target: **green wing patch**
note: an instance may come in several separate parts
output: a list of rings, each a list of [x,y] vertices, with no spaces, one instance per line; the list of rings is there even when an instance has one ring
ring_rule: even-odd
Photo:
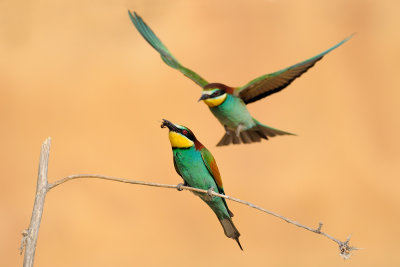
[[[171,53],[167,48],[148,26],[139,15],[137,15],[135,11],[133,14],[129,11],[128,11],[130,19],[138,31],[151,46],[160,53],[162,60],[169,66],[173,68],[178,70],[197,84],[202,87],[203,87],[209,83],[196,73],[189,69],[181,65],[175,57]]]

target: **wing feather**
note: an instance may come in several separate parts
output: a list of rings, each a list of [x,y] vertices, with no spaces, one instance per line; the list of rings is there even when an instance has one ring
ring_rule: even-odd
[[[324,55],[328,53],[341,45],[351,38],[354,35],[352,35],[347,38],[325,51],[311,58],[279,71],[269,74],[264,75],[253,80],[244,86],[240,87],[235,90],[235,95],[239,96],[246,104],[251,103],[272,94],[280,91],[292,83],[295,79],[299,77],[309,69],[315,65],[315,63],[322,59]]]
[[[223,188],[223,187],[221,176],[218,167],[214,158],[210,152],[204,147],[200,150],[203,161],[211,175],[216,183],[218,187],[218,191],[221,193],[224,193]]]
[[[144,38],[155,50],[159,52],[163,61],[169,66],[173,68],[178,70],[197,84],[202,87],[203,87],[209,83],[196,73],[193,71],[181,65],[178,61],[161,41],[148,26],[139,15],[137,15],[135,11],[133,14],[128,10],[129,16],[132,22],[136,28],[139,32]]]
[[[201,154],[203,161],[211,175],[216,183],[218,188],[217,189],[220,194],[225,194],[223,187],[221,176],[217,165],[215,160],[211,153],[204,147],[201,150]],[[222,202],[223,201],[228,213],[229,213],[230,217],[233,217],[234,215],[229,209],[225,199],[226,198],[222,198]]]
[[[177,173],[177,174],[183,178],[183,177],[180,172],[176,162],[175,160],[175,156],[173,159],[174,167]]]

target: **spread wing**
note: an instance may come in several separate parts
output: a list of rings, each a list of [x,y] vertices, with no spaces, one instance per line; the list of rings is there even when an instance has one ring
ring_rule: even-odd
[[[246,104],[251,103],[272,94],[280,91],[286,87],[291,83],[298,77],[299,77],[309,69],[314,66],[316,62],[322,59],[324,55],[328,53],[341,45],[351,38],[354,35],[352,35],[325,51],[311,58],[296,64],[287,68],[281,70],[274,73],[264,75],[255,79],[251,81],[247,84],[243,86],[236,89],[235,94],[241,98]]]
[[[203,88],[203,87],[209,83],[196,73],[189,69],[181,65],[177,60],[170,52],[166,47],[142,19],[135,11],[133,14],[129,11],[128,12],[131,20],[136,28],[139,32],[152,47],[159,52],[163,61],[168,65],[173,68],[178,70],[197,84]]]

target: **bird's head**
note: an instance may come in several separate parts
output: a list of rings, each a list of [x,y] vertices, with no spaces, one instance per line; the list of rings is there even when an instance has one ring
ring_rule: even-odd
[[[167,127],[169,130],[169,138],[172,148],[189,148],[193,146],[194,145],[198,146],[199,143],[191,130],[186,127],[176,124],[174,124],[169,121],[165,119],[163,119],[163,121],[161,125],[161,129]]]
[[[210,107],[215,107],[220,105],[226,100],[228,92],[229,93],[234,90],[231,88],[222,84],[216,83],[212,83],[207,85],[203,88],[202,95],[199,100],[199,101],[203,101]]]

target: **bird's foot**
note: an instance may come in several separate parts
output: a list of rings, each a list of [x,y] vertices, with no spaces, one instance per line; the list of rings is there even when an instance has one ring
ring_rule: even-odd
[[[185,184],[181,183],[180,183],[176,186],[178,191],[182,191],[183,190],[182,186],[187,186]]]
[[[244,125],[243,124],[239,124],[235,131],[237,137],[239,137],[241,132],[244,127]]]
[[[214,197],[213,192],[214,192],[214,188],[212,187],[211,187],[207,190],[207,194],[211,201]]]

